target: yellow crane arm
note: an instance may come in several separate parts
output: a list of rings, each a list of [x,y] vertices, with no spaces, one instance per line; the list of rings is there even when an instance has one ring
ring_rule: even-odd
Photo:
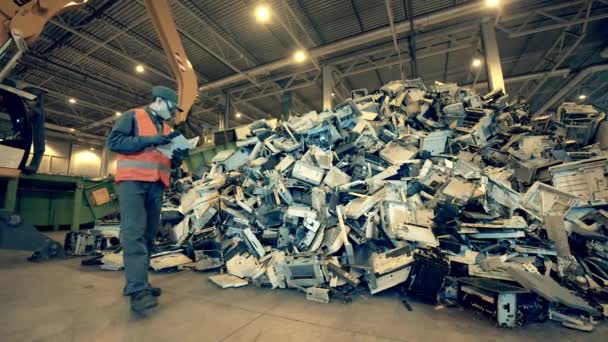
[[[0,46],[5,45],[15,34],[29,45],[38,38],[44,27],[50,19],[64,11],[84,4],[88,0],[73,0],[69,1],[63,0],[18,0],[16,1],[0,1]]]
[[[196,75],[183,47],[172,17],[170,8],[166,0],[144,0],[145,5],[153,24],[157,31],[164,51],[176,79],[179,105],[184,111],[177,114],[176,120],[176,124],[184,122],[198,94],[198,87]]]
[[[17,60],[27,47],[39,37],[45,25],[50,19],[64,11],[84,4],[89,0],[0,0],[0,56],[6,50],[11,41],[15,40],[16,45],[21,46],[20,52],[0,73],[0,79],[7,75],[14,66]],[[170,8],[166,0],[144,0],[145,6],[150,17],[153,25],[158,33],[162,46],[176,80],[179,106],[185,111],[177,115],[176,124],[184,122],[198,94],[198,87],[196,75],[182,45],[174,22],[172,17]]]

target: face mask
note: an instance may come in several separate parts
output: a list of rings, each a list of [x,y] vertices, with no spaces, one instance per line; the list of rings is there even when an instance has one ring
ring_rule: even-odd
[[[169,120],[171,118],[172,112],[170,109],[168,104],[167,101],[162,101],[162,103],[156,111],[157,115],[161,117],[161,118],[165,120]]]

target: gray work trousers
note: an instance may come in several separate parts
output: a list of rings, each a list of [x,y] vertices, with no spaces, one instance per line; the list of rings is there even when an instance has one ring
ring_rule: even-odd
[[[121,181],[118,186],[118,191],[121,219],[121,232],[120,241],[122,246],[125,269],[126,283],[123,294],[127,295],[149,288],[148,273],[150,255],[153,251],[155,237],[160,225],[160,211],[164,187],[162,182]]]

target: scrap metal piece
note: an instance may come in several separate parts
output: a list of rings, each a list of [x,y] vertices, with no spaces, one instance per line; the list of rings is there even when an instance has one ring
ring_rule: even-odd
[[[360,284],[360,280],[355,276],[352,274],[344,270],[338,265],[331,261],[326,264],[328,265],[327,266],[328,270],[344,281],[348,283],[354,287],[356,287]]]
[[[490,178],[482,177],[482,186],[486,186],[484,209],[489,213],[497,213],[508,217],[512,216],[513,211],[519,206],[520,200],[520,194],[512,189],[499,182]]]
[[[247,253],[243,253],[235,256],[229,259],[226,263],[227,270],[229,274],[242,278],[255,278],[265,271],[261,266],[258,261],[254,256]]]
[[[290,235],[289,228],[285,227],[280,227],[278,231],[277,248],[284,248],[288,246],[290,241],[289,236]]]
[[[496,125],[495,124],[495,115],[493,111],[491,113],[486,115],[476,124],[472,127],[472,131],[471,135],[476,145],[481,147],[486,145],[493,134],[494,134]]]
[[[180,250],[176,252],[164,253],[160,253],[156,255],[152,255],[150,258],[150,266],[153,270],[158,271],[166,270],[175,268],[193,262],[188,256],[184,255]]]
[[[608,158],[602,157],[573,162],[550,167],[549,170],[553,178],[553,183],[556,188],[561,191],[589,201],[597,201],[608,202],[608,179],[605,177],[608,172]]]
[[[204,213],[200,214],[196,220],[192,223],[192,229],[195,230],[203,228],[207,226],[207,225],[213,218],[218,212],[216,208],[210,207],[204,212]],[[196,213],[195,211],[195,215],[196,217]]]
[[[298,229],[298,233],[300,232],[304,232],[302,237],[296,234],[296,245],[299,250],[308,250],[314,240],[321,225],[320,222],[310,217],[304,218],[303,227],[307,229]]]
[[[505,219],[500,219],[482,223],[460,223],[460,227],[472,228],[491,229],[524,229],[528,228],[528,225],[524,218],[520,216],[515,216]]]
[[[274,251],[270,260],[266,268],[266,274],[273,288],[286,288],[286,279],[284,269],[285,253],[282,251]]]
[[[64,249],[68,255],[77,256],[84,256],[91,255],[97,252],[97,250],[101,249],[101,238],[91,232],[68,232],[65,238]]]
[[[507,269],[508,274],[519,283],[526,288],[538,294],[547,300],[553,302],[584,311],[594,316],[599,316],[600,312],[578,296],[572,293],[549,277],[527,271],[522,268],[514,266],[509,266]]]
[[[544,217],[544,227],[547,232],[548,238],[555,243],[555,247],[558,255],[564,257],[571,256],[570,245],[569,247],[568,236],[565,229],[564,220],[564,215],[548,215]]]
[[[214,270],[224,266],[226,264],[219,258],[215,258],[204,255],[200,258],[200,259],[196,261],[194,265],[194,269],[198,271],[205,271]]]
[[[228,274],[221,274],[208,277],[210,281],[218,286],[223,289],[234,287],[235,288],[246,286],[248,285],[248,281],[240,278],[236,276]]]
[[[329,294],[330,290],[325,288],[315,287],[310,287],[306,289],[306,298],[307,300],[326,304],[330,302]]]
[[[520,307],[520,300],[524,303],[523,295],[529,293],[528,290],[499,281],[495,280],[478,278],[459,278],[458,281],[461,284],[460,289],[460,301],[483,312],[489,313],[496,318],[499,326],[512,328],[521,323],[524,315],[524,309]]]
[[[484,270],[480,265],[476,264],[474,265],[468,265],[468,272],[469,276],[484,278],[494,279],[498,280],[515,281],[513,277],[507,272],[507,268],[505,267],[493,269]]]
[[[349,231],[346,227],[344,220],[344,208],[341,206],[337,206],[336,211],[337,216],[342,240],[345,251],[349,264],[354,264],[355,262],[354,251],[352,245],[348,239],[348,235]]]
[[[286,256],[283,263],[283,271],[285,275],[286,283],[288,287],[307,287],[320,285],[325,282],[324,274],[318,256],[313,254],[298,254],[294,255]]]
[[[312,152],[314,159],[319,167],[323,169],[328,170],[332,167],[333,161],[333,153],[330,151],[325,151],[321,149],[314,146],[308,151],[312,151]]]
[[[101,259],[102,264],[100,267],[101,269],[108,270],[116,271],[124,269],[124,262],[123,255],[122,251],[118,253],[111,252],[113,253],[105,253]]]
[[[477,179],[481,179],[481,169],[474,164],[461,158],[460,157],[453,167],[452,171],[454,175],[461,176],[468,180]]]
[[[599,112],[594,106],[590,105],[578,104],[569,102],[565,102],[557,109],[556,118],[557,122],[564,125],[566,129],[566,139],[575,139],[579,145],[588,145],[591,141],[596,133],[598,126],[605,118],[607,114]]]
[[[317,146],[321,149],[327,151],[331,149],[331,145],[334,140],[334,134],[332,133],[336,128],[332,125],[326,125],[319,127],[310,129],[306,133],[306,139],[308,144],[312,145]]]
[[[337,252],[343,246],[344,242],[342,232],[340,227],[335,226],[330,228],[326,229],[323,239],[322,248],[324,255],[328,256],[333,254]],[[346,227],[347,231],[351,230],[347,227]]]
[[[352,177],[343,172],[336,167],[331,167],[322,182],[332,188],[335,188],[339,186],[350,182]]]
[[[327,208],[326,192],[322,188],[318,187],[313,187],[311,195],[311,205],[314,210],[318,213],[321,220],[327,218],[329,214]]]
[[[397,248],[383,253],[372,253],[371,263],[372,271],[375,273],[380,275],[392,272],[401,268],[408,266],[414,262],[414,257],[409,246]]]
[[[385,194],[385,190],[383,188],[370,196],[359,197],[352,200],[344,207],[344,212],[347,217],[354,219],[358,219],[363,215],[370,211],[382,198]]]
[[[418,153],[418,149],[414,147],[409,145],[405,145],[397,141],[390,141],[380,152],[380,156],[389,162],[394,165],[400,165],[408,161],[414,157]]]
[[[561,322],[564,327],[566,327],[577,330],[589,332],[594,330],[595,326],[594,326],[593,322],[587,322],[580,318],[570,316],[570,315],[563,314],[553,309],[549,309],[549,319],[554,321]]]
[[[294,218],[301,218],[303,219],[307,218],[316,219],[317,217],[317,212],[311,208],[306,206],[300,205],[297,205],[293,206],[289,206],[285,212],[284,217],[285,219]]]
[[[525,232],[521,231],[504,231],[502,232],[485,232],[473,233],[468,236],[470,236],[477,239],[512,239],[521,238],[525,237]]]
[[[259,258],[261,258],[265,256],[265,251],[263,246],[257,238],[253,233],[250,227],[247,228],[243,230],[243,235],[247,243],[257,256]]]
[[[219,163],[224,161],[234,154],[234,151],[232,150],[224,150],[219,152],[210,160],[214,163]]]
[[[368,287],[372,295],[383,291],[405,282],[407,280],[411,270],[411,266],[408,266],[387,274],[380,276],[376,276],[372,274],[368,276]]]
[[[246,164],[249,160],[249,154],[245,148],[241,148],[233,153],[232,155],[222,162],[226,170],[230,171],[235,170]]]
[[[282,181],[278,180],[275,187],[274,191],[275,191],[277,197],[279,197],[284,200],[286,204],[291,205],[295,202],[290,192]],[[277,203],[275,204],[280,204],[278,198],[276,199]]]
[[[282,173],[283,172],[284,172],[295,162],[295,158],[288,154],[276,165],[275,165],[274,169]]]
[[[384,231],[390,239],[397,239],[410,241],[419,243],[422,246],[426,246],[431,247],[440,245],[430,228],[426,227],[408,223],[413,220],[406,204],[402,203],[386,201],[381,208],[382,227]]]
[[[171,228],[170,233],[170,237],[171,241],[178,245],[184,242],[187,238],[189,234],[190,230],[190,216],[186,216],[181,222]]]
[[[414,255],[415,261],[411,267],[411,271],[404,287],[408,294],[412,295],[430,304],[436,304],[442,287],[450,269],[449,261],[434,249],[419,249]]]
[[[472,197],[474,193],[477,188],[477,185],[469,182],[465,182],[457,178],[452,178],[448,184],[441,190],[441,193],[451,199],[456,199],[459,203],[463,203],[467,201]]]
[[[421,149],[422,151],[426,151],[431,153],[431,155],[435,155],[439,154],[444,153],[448,137],[452,135],[451,131],[445,130],[443,131],[435,131],[430,133],[422,140]]]
[[[521,198],[520,206],[540,220],[546,215],[557,215],[564,214],[571,206],[575,204],[576,198],[574,195],[558,190],[558,189],[540,182],[535,182]]]
[[[294,165],[292,172],[292,177],[306,182],[315,185],[319,185],[322,181],[325,174],[325,170],[315,166],[306,163],[302,161],[297,161]]]

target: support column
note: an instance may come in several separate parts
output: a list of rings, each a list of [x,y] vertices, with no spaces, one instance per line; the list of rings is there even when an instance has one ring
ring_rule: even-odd
[[[493,18],[484,18],[481,25],[481,30],[483,49],[485,60],[485,65],[488,79],[489,89],[491,91],[498,89],[502,89],[506,94],[506,91],[500,59]]]
[[[68,155],[67,157],[68,161],[68,165],[67,169],[66,174],[68,177],[71,173],[72,156],[73,148],[73,144],[75,144],[71,141],[70,140],[68,147],[69,147],[68,151]]]
[[[281,111],[282,119],[286,121],[288,120],[293,110],[293,95],[292,91],[285,91],[282,93],[281,100]]]
[[[322,80],[323,102],[323,110],[328,110],[333,108],[333,98],[332,93],[334,93],[334,89],[335,85],[334,80],[332,74],[333,68],[330,66],[324,66],[322,69]]]
[[[17,199],[18,185],[19,177],[15,177],[13,178],[9,178],[7,185],[6,193],[4,197],[4,209],[5,209],[11,212],[15,212],[17,204]]]
[[[228,128],[228,120],[231,110],[231,97],[229,93],[225,93],[224,95],[225,99],[225,105],[224,112],[220,114],[219,127],[220,130],[224,130]]]
[[[107,177],[108,173],[108,162],[109,152],[108,145],[106,144],[105,143],[102,149],[101,160],[101,165],[100,176],[103,177]]]
[[[411,34],[408,38],[408,45],[410,58],[412,79],[418,78],[418,70],[416,56],[416,30],[414,25],[413,12],[414,14],[413,7],[413,0],[407,0],[407,11],[409,19],[410,25],[410,30]]]
[[[74,191],[72,221],[71,230],[78,233],[80,225],[80,215],[81,211],[83,194],[84,183],[81,179],[75,183],[75,189]]]

